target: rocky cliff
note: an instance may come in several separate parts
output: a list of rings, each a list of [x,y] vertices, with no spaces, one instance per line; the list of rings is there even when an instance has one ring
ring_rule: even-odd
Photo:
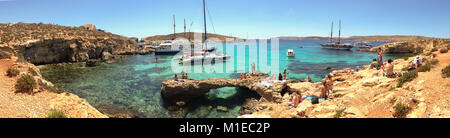
[[[9,58],[0,58],[0,106],[1,104],[0,113],[0,118],[45,118],[54,110],[60,111],[70,118],[108,118],[92,106],[85,100],[73,94],[65,92],[56,91],[52,83],[45,80],[36,66],[30,63],[18,61],[18,57],[12,56]],[[19,76],[11,77],[6,76],[7,69],[14,68],[18,69],[21,75],[27,74],[33,77],[37,84],[32,94],[24,93],[16,93],[15,86]]]
[[[93,29],[93,24],[86,30],[86,26],[78,27],[69,27],[47,24],[34,24],[18,23],[16,24],[0,24],[0,47],[8,47],[13,49],[22,54],[25,59],[26,60],[34,64],[47,64],[65,62],[83,62],[92,59],[110,60],[116,58],[121,55],[138,54],[143,54],[151,52],[139,50],[139,47],[136,41],[125,37]]]
[[[257,105],[267,107],[250,114],[239,116],[242,118],[329,118],[337,117],[348,118],[389,118],[398,117],[399,112],[409,118],[445,118],[450,117],[450,95],[449,91],[450,87],[450,78],[445,78],[441,77],[441,71],[445,66],[450,65],[450,54],[436,52],[429,56],[422,55],[427,63],[433,60],[439,61],[438,65],[433,65],[429,71],[419,72],[417,78],[405,83],[400,87],[397,86],[400,78],[388,78],[383,75],[383,70],[368,69],[368,66],[358,70],[348,69],[334,71],[330,74],[335,82],[333,91],[329,94],[329,99],[325,101],[320,101],[319,104],[312,104],[311,101],[303,101],[297,108],[288,109],[290,94],[283,95],[283,103],[262,102]],[[293,92],[297,91],[304,95],[318,88],[321,83],[312,83],[305,82],[301,83],[294,83],[288,84],[288,88]],[[401,73],[403,69],[410,65],[414,57],[404,59],[398,59],[393,62],[395,72]]]
[[[450,46],[450,39],[427,39],[425,40],[410,41],[396,42],[387,44],[376,47],[375,47],[369,50],[372,52],[376,52],[380,47],[386,53],[414,53],[418,54],[425,53],[425,54],[436,51],[442,48],[446,48]]]

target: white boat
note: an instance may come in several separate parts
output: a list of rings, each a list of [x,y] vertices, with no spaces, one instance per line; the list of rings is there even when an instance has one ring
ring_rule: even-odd
[[[331,34],[330,39],[327,43],[323,44],[320,44],[323,48],[339,50],[349,50],[353,48],[354,46],[353,44],[347,43],[341,43],[341,38],[340,40],[341,34],[341,21],[339,21],[339,35],[338,42],[334,42],[333,44],[333,23],[332,21]]]
[[[356,47],[362,49],[370,48],[373,46],[368,42],[357,42],[355,45]]]
[[[172,41],[165,41],[163,42],[158,46],[163,47],[172,46]]]
[[[232,57],[227,55],[223,55],[209,54],[211,55],[199,56],[193,56],[186,58],[180,60],[179,64],[214,64],[218,62],[223,62],[230,59]]]
[[[295,53],[293,49],[288,49],[287,53],[287,57],[294,57],[295,55]]]

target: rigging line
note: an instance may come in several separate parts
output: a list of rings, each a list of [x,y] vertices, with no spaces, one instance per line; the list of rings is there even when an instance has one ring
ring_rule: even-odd
[[[215,34],[217,34],[215,30],[215,29],[212,19],[209,9],[207,3],[206,5],[206,9],[208,13],[209,20],[212,26],[214,33]]]

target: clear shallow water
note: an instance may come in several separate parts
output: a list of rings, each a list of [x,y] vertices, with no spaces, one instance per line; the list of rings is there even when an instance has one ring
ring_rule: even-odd
[[[45,74],[61,74],[61,72],[71,72],[71,75],[60,75],[50,80],[58,87],[76,94],[85,99],[93,106],[108,105],[138,111],[141,117],[162,118],[175,117],[170,113],[162,100],[160,90],[161,82],[172,78],[174,74],[171,68],[172,56],[158,56],[159,62],[154,64],[155,55],[139,55],[126,58],[114,64],[102,64],[96,67],[74,67],[76,71],[64,68],[44,69]],[[360,52],[354,50],[348,51],[330,50],[321,48],[319,44],[325,41],[294,41],[280,40],[279,61],[280,65],[278,73],[285,69],[288,70],[290,79],[304,79],[309,74],[314,81],[320,81],[324,76],[332,71],[321,69],[324,67],[332,67],[333,70],[370,64],[371,60],[376,57],[375,53]],[[243,88],[222,88],[220,89],[212,90],[206,95],[195,102],[189,112],[185,117],[199,118],[210,118],[235,117],[239,115],[240,106],[247,98],[259,96]],[[213,73],[209,74],[201,73],[192,73],[188,76],[193,79],[220,78],[239,78],[239,73]],[[236,69],[243,69],[248,72],[250,67],[250,60],[249,53],[258,51],[250,51],[247,47],[245,65],[237,65],[245,60],[228,61],[235,63]],[[294,49],[296,53],[295,58],[287,58],[285,55],[288,49]],[[405,55],[386,55],[383,59],[394,58],[400,58]],[[218,106],[224,106],[228,108],[227,112],[219,111],[215,108]],[[218,51],[224,51],[222,45],[218,45]],[[202,68],[202,66],[194,66],[194,68]],[[301,44],[304,48],[298,48]]]

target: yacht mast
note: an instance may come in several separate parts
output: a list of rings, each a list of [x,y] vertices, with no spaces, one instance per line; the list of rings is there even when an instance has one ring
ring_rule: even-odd
[[[331,32],[330,43],[334,42],[333,41],[333,26],[334,26],[332,21],[331,28]]]
[[[173,36],[174,36],[173,40],[177,39],[176,38],[176,29],[175,31],[176,27],[175,15],[173,15],[173,22],[174,32]]]
[[[341,20],[339,20],[339,35],[338,42],[340,45],[341,42],[341,38],[340,40],[341,34]]]
[[[204,38],[205,44],[205,49],[207,49],[207,42],[206,44],[207,36],[207,31],[206,24],[207,26],[206,21],[206,4],[205,0],[203,0],[203,6],[204,20],[204,31],[205,35],[204,33],[205,37],[204,36],[205,40]]]

